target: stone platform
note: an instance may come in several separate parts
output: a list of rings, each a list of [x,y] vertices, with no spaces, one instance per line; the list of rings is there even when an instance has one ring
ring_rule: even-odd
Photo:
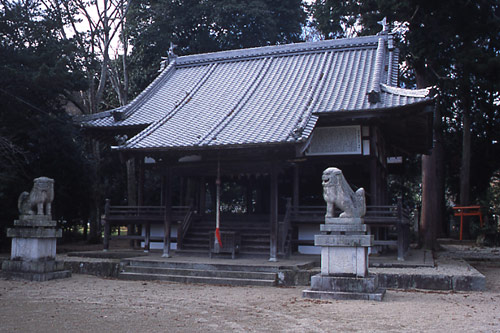
[[[64,269],[64,262],[56,261],[56,244],[57,238],[61,237],[61,230],[57,229],[57,223],[51,219],[49,215],[21,215],[19,219],[14,221],[14,228],[7,228],[7,236],[12,238],[11,255],[10,260],[5,260],[2,264],[2,276],[9,279],[21,279],[33,281],[44,281],[62,278],[66,278],[71,276],[71,271]]]
[[[385,289],[379,287],[378,279],[378,275],[369,275],[368,277],[338,276],[326,276],[319,274],[311,277],[311,289],[305,290],[303,292],[303,297],[308,298],[327,300],[367,300],[382,301],[385,294]]]
[[[306,298],[329,300],[369,300],[382,301],[386,290],[379,287],[378,277],[368,273],[368,249],[373,243],[373,235],[367,235],[367,228],[362,217],[325,217],[325,224],[319,226],[322,234],[315,236],[315,246],[321,246],[321,273],[311,277],[311,288],[303,291],[302,296]]]
[[[52,260],[46,261],[25,261],[7,260],[2,263],[2,277],[9,279],[19,279],[33,281],[46,281],[56,279],[71,277],[71,271],[64,268],[64,262]]]

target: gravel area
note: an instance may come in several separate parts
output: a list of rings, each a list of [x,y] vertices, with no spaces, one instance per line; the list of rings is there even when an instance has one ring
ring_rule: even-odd
[[[500,331],[500,264],[496,262],[484,262],[475,267],[486,276],[486,292],[442,292],[389,290],[383,302],[359,301],[322,301],[301,299],[302,287],[285,288],[267,287],[237,287],[181,284],[164,282],[127,281],[75,274],[72,278],[42,282],[12,281],[0,280],[0,332],[196,332],[331,332],[335,331],[352,332],[487,332]]]

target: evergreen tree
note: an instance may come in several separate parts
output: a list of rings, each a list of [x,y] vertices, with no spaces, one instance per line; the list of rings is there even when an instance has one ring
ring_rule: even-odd
[[[128,22],[128,33],[131,37],[131,43],[133,47],[131,65],[131,85],[135,93],[140,92],[157,74],[161,57],[166,55],[171,43],[178,45],[174,52],[179,55],[193,54],[294,42],[299,41],[306,17],[303,5],[301,0],[278,0],[274,1],[256,0],[214,0],[210,1],[194,0],[149,0],[132,3],[129,13]]]
[[[47,176],[55,179],[55,192],[54,218],[61,220],[70,220],[77,217],[85,216],[87,209],[89,180],[86,176],[86,160],[81,150],[79,136],[72,124],[70,118],[63,110],[65,94],[72,91],[85,89],[85,85],[75,53],[75,45],[70,41],[61,41],[57,34],[58,22],[38,6],[38,2],[25,1],[21,2],[3,2],[0,6],[0,207],[0,224],[3,237],[6,226],[11,225],[17,214],[17,199],[20,193],[31,189],[33,177]],[[7,246],[10,242],[0,241]]]
[[[375,22],[385,17],[397,28],[404,64],[411,70],[413,81],[419,87],[435,85],[439,88],[440,96],[436,109],[434,124],[434,147],[431,154],[422,156],[423,182],[422,240],[425,247],[435,248],[438,231],[444,223],[444,180],[445,164],[448,172],[447,188],[453,191],[456,202],[466,206],[476,201],[479,193],[486,190],[491,173],[500,166],[500,159],[493,157],[498,151],[498,131],[495,127],[499,120],[499,86],[500,10],[498,0],[461,1],[374,0],[358,1],[318,0],[310,7],[315,17],[315,26],[328,38],[343,36],[349,31],[360,30],[360,34],[374,33],[379,29]],[[469,198],[470,184],[474,184],[475,200]],[[483,160],[486,155],[493,158],[487,163]],[[477,152],[477,159],[471,158]],[[460,178],[460,186],[455,185]]]

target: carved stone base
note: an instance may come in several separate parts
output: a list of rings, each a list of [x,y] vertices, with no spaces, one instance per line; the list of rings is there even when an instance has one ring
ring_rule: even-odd
[[[11,256],[11,260],[22,260],[33,261],[40,260],[45,261],[50,260],[54,260],[56,255],[56,240],[62,236],[62,231],[56,228],[56,221],[51,220],[50,216],[30,215],[22,215],[19,220],[14,220],[14,228],[7,228],[7,237],[12,237]]]
[[[29,261],[40,260],[46,260],[55,259],[56,253],[56,238],[12,238],[11,255],[11,260],[25,260]]]
[[[364,278],[349,276],[327,276],[319,274],[311,277],[311,289],[303,291],[303,298],[309,298],[327,300],[367,300],[382,301],[385,294],[385,289],[379,288],[378,283],[378,279],[376,275],[372,275]]]
[[[337,235],[315,235],[315,246],[321,246],[321,273],[324,275],[354,275],[360,277],[366,277],[368,270],[368,249],[373,241],[373,236],[369,235]]]

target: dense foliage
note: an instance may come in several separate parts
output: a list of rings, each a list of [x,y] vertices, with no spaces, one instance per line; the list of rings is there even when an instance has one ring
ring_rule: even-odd
[[[135,92],[142,90],[152,79],[156,75],[161,57],[166,57],[171,42],[177,46],[175,53],[179,55],[193,54],[287,43],[299,41],[306,16],[301,0],[278,0],[274,1],[256,0],[213,0],[209,1],[195,0],[148,0],[137,2],[132,2],[127,19],[127,27],[133,49],[131,57],[131,81]]]
[[[17,199],[20,193],[31,189],[33,178],[41,176],[56,178],[55,189],[56,193],[54,217],[59,220],[69,220],[85,216],[87,211],[89,180],[86,170],[88,165],[81,148],[82,142],[69,117],[63,110],[65,92],[86,89],[76,56],[76,47],[69,41],[61,41],[55,31],[56,22],[32,2],[10,2],[2,4],[0,15],[0,192],[0,222],[2,233],[6,225],[11,225],[17,214]],[[0,242],[7,246],[9,242]]]
[[[500,117],[500,4],[496,0],[460,1],[375,0],[351,1],[317,0],[311,6],[315,25],[327,39],[356,34],[372,34],[380,30],[377,22],[386,16],[399,40],[403,63],[405,84],[415,84],[420,87],[427,86],[436,86],[440,89],[436,112],[440,117],[435,122],[435,145],[430,166],[434,175],[432,182],[444,185],[435,187],[433,192],[439,192],[432,201],[443,202],[435,208],[443,210],[445,191],[448,203],[466,205],[475,203],[486,194],[493,172],[500,167],[499,127]],[[438,212],[433,211],[433,217],[443,216]],[[437,224],[444,222],[438,218]]]

